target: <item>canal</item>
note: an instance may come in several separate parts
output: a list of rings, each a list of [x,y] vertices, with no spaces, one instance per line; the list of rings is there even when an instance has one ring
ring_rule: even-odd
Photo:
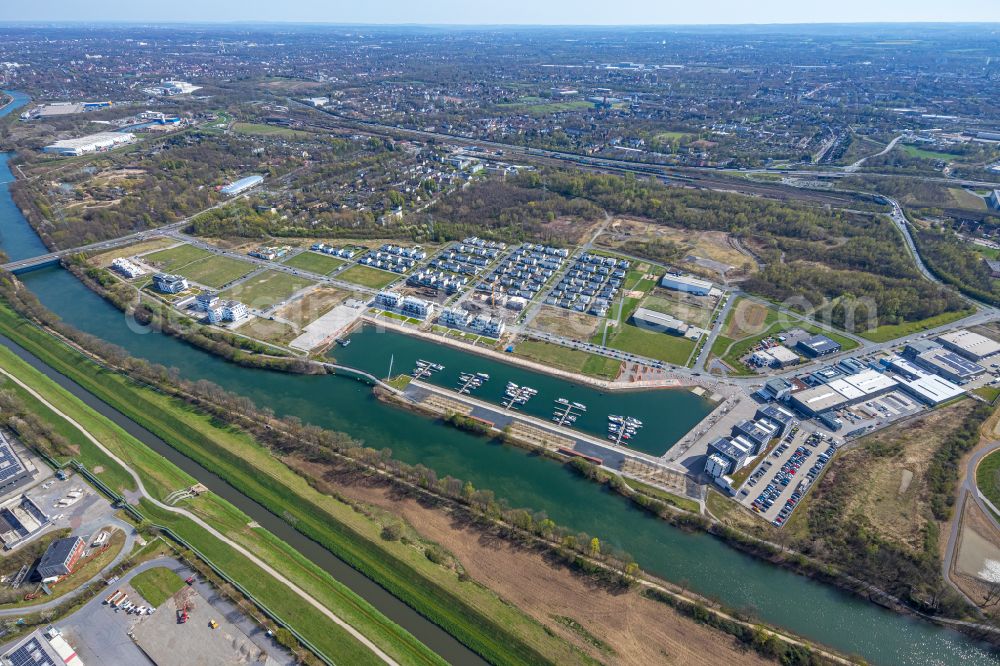
[[[997,664],[996,655],[955,632],[890,612],[837,590],[744,555],[709,535],[684,533],[633,507],[628,501],[577,476],[555,462],[512,447],[495,444],[440,425],[424,417],[379,403],[365,384],[339,377],[285,375],[235,366],[164,335],[140,328],[62,269],[49,267],[21,277],[42,302],[68,323],[121,346],[137,357],[179,369],[184,378],[209,380],[270,407],[279,415],[296,415],[306,422],[346,432],[374,448],[389,448],[398,459],[431,467],[441,476],[449,474],[495,492],[513,505],[545,511],[553,520],[571,529],[589,532],[634,557],[644,569],[735,607],[751,610],[764,620],[847,653],[857,653],[873,663],[892,664]],[[6,238],[28,225],[15,207],[0,220],[0,237]],[[483,359],[467,354],[454,362],[474,371]],[[307,550],[304,538],[282,536],[295,546]],[[376,357],[373,367],[384,360]]]

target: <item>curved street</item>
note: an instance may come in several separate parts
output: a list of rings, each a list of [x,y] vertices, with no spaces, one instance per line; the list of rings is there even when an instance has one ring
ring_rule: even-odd
[[[945,580],[971,604],[978,606],[975,602],[966,595],[951,579],[950,575],[961,531],[962,517],[966,501],[971,497],[987,517],[995,529],[1000,530],[1000,524],[989,508],[985,504],[976,484],[976,471],[981,460],[995,451],[1000,450],[1000,439],[989,443],[975,450],[967,463],[962,480],[959,485],[957,502],[955,504],[955,513],[951,522],[951,527],[944,557],[942,561],[942,574]]]
[[[109,517],[106,522],[122,530],[125,534],[126,538],[120,551],[110,563],[103,568],[91,578],[75,589],[63,595],[59,595],[41,603],[0,609],[0,617],[9,617],[50,610],[80,595],[89,584],[103,577],[105,573],[111,570],[123,561],[131,552],[136,539],[137,533],[133,526],[117,518]]]
[[[192,512],[162,503],[146,490],[140,476],[112,451],[105,446],[80,424],[57,408],[31,387],[4,369],[0,368],[0,373],[10,379],[57,415],[75,427],[83,436],[124,469],[132,477],[141,496],[159,508],[187,518],[245,557],[285,586],[303,600],[346,631],[387,664],[398,666],[397,662],[361,633],[286,577],[241,545],[220,532]]]

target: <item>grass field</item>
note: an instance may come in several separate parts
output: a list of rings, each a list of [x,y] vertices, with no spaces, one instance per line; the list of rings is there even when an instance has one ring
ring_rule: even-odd
[[[285,300],[299,290],[317,283],[304,278],[279,271],[268,270],[256,275],[241,283],[221,293],[220,296],[237,300],[252,308],[265,309]]]
[[[343,265],[345,261],[341,259],[327,255],[307,250],[290,258],[283,262],[285,265],[322,275],[327,275]]]
[[[660,294],[651,294],[642,302],[642,307],[658,312],[671,315],[689,324],[706,330],[710,328],[714,307],[707,306],[710,301],[696,297],[673,296],[665,293]]]
[[[734,370],[729,374],[740,375],[750,375],[754,373],[739,360],[764,338],[776,335],[784,331],[798,328],[815,335],[822,334],[839,343],[844,351],[856,348],[859,344],[852,339],[838,333],[826,330],[812,324],[781,313],[770,307],[741,298],[730,309],[719,335],[714,342],[711,351],[711,357],[719,358]]]
[[[143,256],[143,260],[154,263],[164,272],[175,272],[180,268],[199,260],[210,256],[210,252],[187,244],[183,244],[175,247],[150,253]]]
[[[164,567],[155,567],[139,573],[131,579],[130,584],[152,607],[157,608],[172,596],[184,586],[184,582],[176,573]]]
[[[277,136],[282,138],[291,139],[310,138],[315,136],[309,132],[279,126],[263,124],[238,122],[233,124],[232,129],[236,132],[246,134],[262,136]]]
[[[359,285],[375,289],[380,289],[385,287],[401,278],[400,275],[382,270],[360,265],[355,265],[338,274],[337,279]]]
[[[395,657],[409,664],[442,663],[425,647],[380,614],[366,602],[268,532],[247,527],[250,518],[210,492],[186,503],[188,508],[249,549],[303,587]],[[370,651],[243,556],[187,519],[143,503],[143,513],[154,522],[172,527],[198,547],[203,553],[283,617],[324,652],[364,664],[381,663]],[[161,499],[173,490],[194,483],[193,479],[10,353],[6,348],[0,348],[0,366],[10,371],[83,426],[139,473],[148,491]],[[146,389],[139,389],[118,375],[106,371],[19,320],[5,307],[0,308],[0,328],[39,355],[60,366],[63,373],[84,371],[76,376],[118,408],[127,404],[130,417],[143,419],[149,427],[154,420],[179,418],[164,412],[154,415],[151,410],[170,409],[171,400]],[[102,469],[96,475],[118,491],[134,489],[134,483],[124,470],[77,432],[74,441],[81,451],[75,457],[94,469]],[[170,434],[158,427],[162,434],[178,439],[207,428],[208,436],[216,439],[232,435],[228,431],[214,426],[208,418],[191,413],[185,421],[176,421]],[[154,407],[143,398],[166,400]],[[56,423],[62,420],[53,414]]]
[[[970,309],[962,311],[944,313],[924,320],[892,325],[883,325],[869,331],[859,333],[860,336],[874,342],[884,342],[899,338],[947,324],[970,315],[975,311]]]
[[[957,156],[953,154],[926,150],[909,144],[899,144],[895,149],[901,149],[907,156],[937,161],[937,160],[950,161],[955,160]]]
[[[624,322],[609,329],[606,345],[611,348],[663,361],[671,364],[685,366],[697,342],[683,337],[642,329],[630,323]],[[599,343],[602,336],[599,332],[594,338]]]
[[[1000,509],[1000,451],[996,451],[983,458],[978,465],[976,473],[976,484],[979,489],[988,500]]]
[[[494,663],[579,661],[580,653],[530,618],[478,584],[461,581],[452,569],[433,564],[419,549],[380,538],[382,525],[333,497],[322,494],[247,435],[235,429],[218,426],[211,418],[160,392],[138,386],[121,376],[102,368],[20,319],[6,307],[0,307],[0,330],[118,410],[160,436],[174,448],[223,477],[228,483],[293,524],[298,531],[325,547]],[[209,492],[187,505],[314,595],[403,664],[441,664],[440,658],[292,548],[264,530],[248,527],[249,517]],[[374,656],[341,632],[248,561],[192,523],[144,503],[143,510],[152,520],[175,528],[234,576],[340,663],[372,663]],[[0,356],[21,379],[40,382],[77,417],[109,447],[118,438],[114,451],[140,470],[147,488],[161,496],[194,480],[64,392],[4,349],[0,349]]]
[[[621,365],[619,361],[602,356],[546,342],[535,340],[523,340],[515,346],[514,354],[557,368],[609,380],[613,380],[618,374]]]
[[[533,115],[542,115],[553,113],[587,109],[593,106],[590,102],[579,100],[574,100],[558,102],[551,102],[547,101],[542,98],[523,98],[517,102],[497,105],[502,108],[521,111]]]

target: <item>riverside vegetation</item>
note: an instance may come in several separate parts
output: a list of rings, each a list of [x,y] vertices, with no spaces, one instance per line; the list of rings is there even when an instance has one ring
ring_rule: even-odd
[[[539,659],[533,647],[438,584],[418,575],[397,557],[336,518],[309,487],[287,486],[287,468],[276,478],[271,477],[281,466],[253,454],[254,466],[265,465],[274,469],[263,475],[248,469],[248,456],[183,425],[174,400],[252,434],[275,455],[297,455],[311,461],[352,461],[381,471],[413,488],[421,488],[465,505],[482,517],[508,525],[513,534],[532,535],[555,545],[561,559],[573,567],[614,585],[628,585],[639,572],[630,559],[605,548],[595,536],[567,532],[542,515],[523,509],[510,509],[489,490],[479,490],[452,478],[437,479],[433,471],[421,465],[410,466],[390,458],[392,453],[361,448],[345,435],[301,424],[297,419],[275,419],[266,408],[257,409],[249,400],[229,394],[208,382],[172,382],[169,371],[137,359],[121,358],[121,363],[133,380],[99,369],[66,347],[46,345],[43,333],[0,313],[0,328],[57,369],[65,373],[133,419],[162,436],[183,453],[217,470],[227,481],[293,522],[296,528],[347,561],[496,663],[507,663],[519,654],[530,662]],[[23,307],[31,292],[4,289],[4,296]],[[77,343],[91,338],[56,322],[61,333],[75,338]],[[149,384],[159,387],[157,393],[142,387]],[[441,558],[429,551],[428,561]]]

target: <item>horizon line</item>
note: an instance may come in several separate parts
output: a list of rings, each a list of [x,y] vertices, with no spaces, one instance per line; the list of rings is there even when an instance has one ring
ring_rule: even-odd
[[[119,19],[0,19],[0,26],[33,25],[58,26],[97,25],[216,26],[314,26],[337,27],[415,27],[438,28],[674,28],[763,27],[839,27],[914,26],[1000,26],[1000,19],[982,21],[926,20],[906,21],[902,20],[858,21],[780,22],[686,23],[451,23],[389,22],[345,22],[268,19],[240,20],[215,20]]]

